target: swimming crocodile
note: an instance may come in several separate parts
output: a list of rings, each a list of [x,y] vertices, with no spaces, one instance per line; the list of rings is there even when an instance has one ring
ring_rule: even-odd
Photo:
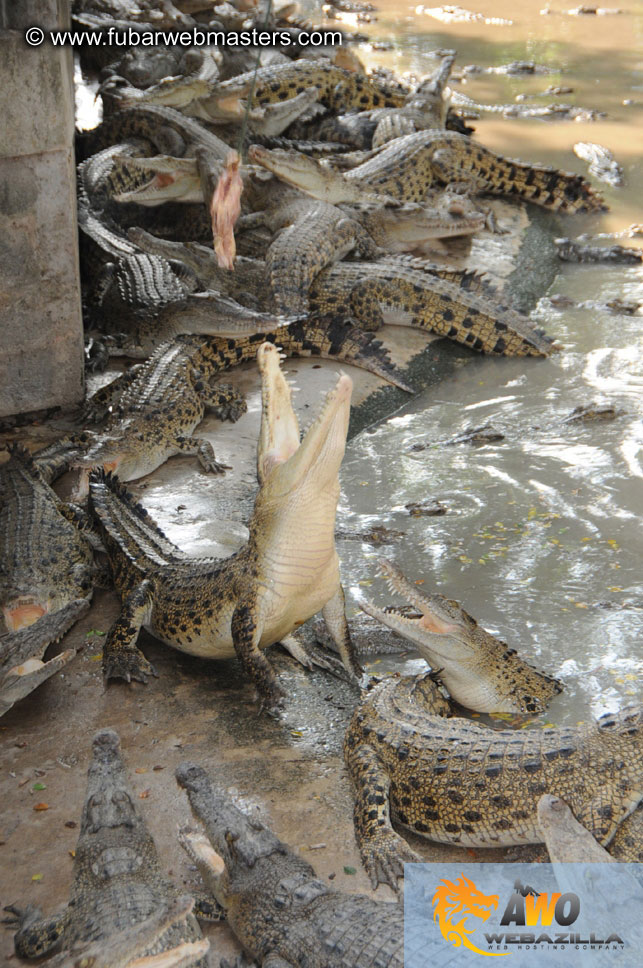
[[[619,824],[633,812],[643,797],[643,730],[640,707],[630,707],[580,726],[495,731],[459,717],[448,718],[449,706],[429,674],[417,677],[390,677],[377,684],[365,697],[349,724],[344,745],[345,760],[356,790],[355,831],[361,854],[374,887],[383,881],[394,888],[406,862],[421,859],[391,827],[391,818],[419,834],[437,842],[479,848],[538,843],[543,841],[537,814],[538,800],[545,792],[564,799],[580,822],[606,847],[614,836]]]
[[[259,821],[238,809],[228,794],[212,782],[201,767],[183,762],[176,771],[177,782],[187,791],[192,811],[205,828],[205,836],[188,829],[182,831],[180,841],[197,867],[206,885],[225,910],[227,922],[247,953],[265,968],[377,968],[402,968],[404,957],[403,910],[401,904],[378,902],[361,894],[345,894],[331,888],[318,877],[311,865],[301,858]]]
[[[94,736],[79,838],[74,855],[73,876],[69,902],[64,911],[46,918],[39,909],[30,905],[24,910],[12,905],[4,909],[13,915],[18,928],[14,940],[16,954],[21,958],[39,958],[59,948],[66,952],[96,944],[111,947],[112,940],[127,947],[127,932],[131,932],[132,944],[142,943],[142,954],[154,955],[187,943],[198,960],[192,959],[200,968],[207,968],[206,951],[199,926],[185,899],[166,877],[161,869],[154,842],[134,802],[120,750],[118,736],[112,729],[102,729]],[[155,925],[148,920],[160,916],[161,921]],[[164,931],[163,917],[169,918]]]
[[[110,631],[103,650],[104,676],[146,681],[154,669],[135,645],[143,626],[168,645],[193,655],[210,658],[227,658],[237,655],[246,674],[251,678],[263,703],[273,709],[283,697],[272,667],[261,650],[288,637],[293,629],[321,609],[347,670],[355,679],[361,672],[351,648],[334,539],[335,516],[339,492],[339,469],[344,452],[353,382],[344,374],[327,396],[320,413],[300,443],[297,420],[290,402],[291,391],[279,367],[279,352],[272,343],[263,343],[257,352],[262,378],[262,415],[257,464],[260,486],[249,527],[249,542],[228,560],[190,558],[172,545],[114,476],[94,475],[90,482],[90,505],[99,522],[122,603],[120,617]]]
[[[26,450],[16,444],[10,448],[10,460],[0,466],[0,605],[5,633],[0,635],[0,715],[66,664],[76,653],[70,648],[46,663],[41,660],[49,645],[59,640],[89,606],[93,588],[94,567],[91,546],[80,531],[84,525],[75,510],[61,501],[49,485],[43,473]]]
[[[410,641],[440,677],[452,698],[465,707],[480,712],[512,712],[532,715],[543,711],[553,696],[562,691],[562,685],[557,679],[535,670],[503,642],[481,627],[458,603],[438,594],[428,594],[407,579],[398,567],[385,558],[378,558],[390,590],[402,595],[420,614],[410,615],[393,608],[382,609],[365,600],[361,602],[362,609],[369,615]]]
[[[442,186],[462,186],[474,194],[482,193],[518,197],[545,208],[567,214],[583,211],[597,211],[605,209],[602,198],[582,176],[547,167],[504,158],[461,134],[440,129],[429,129],[406,135],[386,145],[362,163],[343,173],[335,171],[309,158],[305,167],[298,157],[289,158],[288,182],[317,197],[323,197],[335,203],[354,200],[356,183],[367,192],[390,196],[398,201],[423,202],[429,192]],[[286,159],[273,154],[273,171],[281,176],[281,165]],[[259,160],[254,151],[252,160]]]

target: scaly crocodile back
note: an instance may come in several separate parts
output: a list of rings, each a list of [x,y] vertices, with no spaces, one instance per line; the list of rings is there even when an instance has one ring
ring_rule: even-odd
[[[98,470],[91,473],[89,489],[89,508],[97,519],[109,549],[112,565],[119,574],[124,570],[125,574],[134,570],[139,573],[139,579],[150,572],[166,565],[183,561],[185,556],[165,535],[155,523],[147,511],[134,498],[115,475]]]
[[[506,159],[455,132],[432,129],[410,134],[386,146],[373,157],[345,174],[346,179],[360,181],[371,188],[400,200],[422,202],[431,187],[440,184],[470,180],[475,191],[500,195],[517,196],[545,208],[568,214],[583,211],[595,211],[604,209],[603,199],[582,176],[545,166],[530,165],[521,161]]]

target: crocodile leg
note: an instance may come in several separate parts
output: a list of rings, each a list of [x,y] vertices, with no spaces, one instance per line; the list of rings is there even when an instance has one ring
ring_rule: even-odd
[[[37,906],[29,905],[23,910],[13,905],[8,905],[3,910],[13,915],[12,919],[4,919],[2,923],[14,925],[18,928],[14,937],[14,947],[16,955],[20,958],[28,959],[39,958],[51,952],[57,945],[65,929],[68,918],[68,908],[58,914],[47,918],[43,917],[42,912]]]
[[[322,615],[329,631],[336,645],[346,670],[359,682],[363,675],[363,671],[356,657],[351,639],[345,611],[345,599],[343,589],[339,584],[337,591],[322,609]]]
[[[309,643],[305,646],[293,636],[289,635],[281,639],[280,644],[289,654],[305,668],[312,670],[316,667],[321,668],[344,680],[348,679],[345,668],[337,656],[330,654],[327,649]]]
[[[369,331],[376,331],[385,323],[378,299],[381,289],[375,281],[363,280],[353,287],[350,296],[351,313],[358,322],[361,329]]]
[[[621,791],[608,784],[590,801],[584,804],[576,816],[577,820],[588,829],[603,847],[607,846],[613,838],[620,823],[635,810],[643,798],[643,790],[633,790]]]
[[[403,876],[405,862],[421,862],[421,859],[393,829],[391,824],[389,803],[390,789],[390,778],[371,747],[364,745],[349,752],[347,760],[356,793],[354,812],[355,835],[363,862],[374,890],[381,882],[387,884],[397,892],[397,879]]]
[[[122,604],[121,613],[109,632],[103,651],[102,663],[104,679],[122,678],[129,682],[133,678],[145,683],[150,675],[156,675],[154,668],[135,645],[142,626],[149,618],[152,606],[152,582],[143,579],[130,593]]]
[[[231,384],[210,384],[199,380],[195,386],[201,397],[205,406],[214,412],[215,416],[219,419],[234,422],[247,411],[247,405],[244,396]]]
[[[223,474],[225,470],[230,469],[230,465],[223,464],[217,461],[211,443],[205,439],[192,436],[177,436],[175,442],[178,452],[185,455],[196,456],[204,470],[216,474]]]
[[[270,710],[278,708],[282,703],[284,695],[278,683],[274,672],[266,657],[259,648],[261,637],[261,624],[257,600],[250,602],[246,599],[238,603],[232,615],[231,626],[234,647],[246,673],[254,683],[263,706]]]
[[[137,364],[100,389],[85,401],[82,410],[83,419],[88,422],[99,423],[109,414],[109,408],[116,402],[123,392],[134,380],[140,371],[142,364]]]

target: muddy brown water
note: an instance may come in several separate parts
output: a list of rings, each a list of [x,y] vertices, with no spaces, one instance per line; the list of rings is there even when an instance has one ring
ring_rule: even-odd
[[[350,610],[356,612],[360,595],[391,601],[377,573],[376,555],[383,553],[400,562],[409,577],[461,600],[478,620],[544,668],[563,676],[566,687],[541,722],[574,722],[641,698],[641,454],[642,432],[641,315],[612,314],[596,307],[555,309],[546,298],[556,294],[597,305],[617,298],[643,301],[643,268],[563,266],[533,312],[564,349],[549,361],[498,360],[458,353],[450,377],[409,402],[399,413],[351,441],[343,468],[339,528],[358,531],[378,524],[403,532],[398,542],[380,549],[353,539],[338,542]],[[118,614],[114,595],[99,590],[92,610],[69,636],[83,650],[66,671],[39,689],[37,705],[27,700],[0,721],[0,901],[40,904],[49,914],[66,901],[82,801],[92,733],[101,726],[114,725],[121,734],[134,790],[157,842],[162,862],[178,884],[196,887],[199,881],[175,842],[174,827],[189,816],[186,801],[171,777],[175,765],[186,756],[203,763],[246,805],[314,863],[320,874],[342,890],[368,890],[352,836],[352,800],[341,758],[341,741],[355,698],[349,688],[321,673],[306,673],[285,656],[274,660],[290,696],[282,722],[258,716],[251,690],[235,662],[211,664],[183,656],[144,637],[143,646],[160,674],[149,686],[101,685],[100,636]],[[429,51],[437,47],[458,49],[458,64],[500,65],[519,58],[549,65],[556,73],[530,77],[475,74],[456,88],[479,101],[509,103],[518,95],[565,83],[575,91],[558,99],[608,113],[599,123],[517,121],[486,115],[476,122],[476,137],[505,154],[584,172],[586,166],[571,151],[575,141],[594,141],[609,147],[626,172],[623,189],[604,188],[610,213],[560,222],[561,234],[618,232],[643,219],[640,202],[643,193],[643,6],[632,3],[614,16],[540,15],[541,3],[481,3],[474,8],[489,18],[512,19],[511,26],[474,21],[447,25],[418,8],[385,0],[367,33],[393,41],[393,51],[361,50],[366,60],[423,75],[435,65]],[[173,539],[196,554],[227,553],[240,543],[254,482],[250,473],[225,480],[224,524],[210,510],[221,505],[222,483],[195,473],[190,461],[175,460],[135,489]],[[254,447],[259,406],[256,394],[249,399],[253,422],[242,431],[216,427],[216,453],[230,464]],[[489,424],[505,438],[481,447],[445,444],[463,430]],[[622,412],[609,422],[565,422],[574,409],[594,401]],[[448,508],[442,517],[411,517],[404,505],[436,499]],[[213,962],[235,948],[225,926],[212,926]],[[460,860],[463,853],[412,839],[426,859]],[[374,661],[372,670],[422,668],[418,659]],[[15,963],[9,931],[0,935],[0,962]],[[311,377],[321,389],[331,377],[324,366]],[[474,859],[496,859],[498,853],[477,851]],[[557,98],[548,96],[527,103],[547,103]],[[619,241],[640,246],[641,237]]]

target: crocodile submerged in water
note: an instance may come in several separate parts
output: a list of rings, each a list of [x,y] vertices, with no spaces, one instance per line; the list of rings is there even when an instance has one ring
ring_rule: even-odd
[[[206,885],[224,910],[228,924],[246,951],[264,968],[375,968],[402,968],[404,960],[403,910],[401,904],[380,902],[359,894],[345,894],[331,888],[318,877],[311,865],[297,855],[260,822],[240,811],[227,793],[212,783],[203,769],[190,763],[182,763],[176,771],[177,782],[187,791],[193,813],[205,827],[206,836],[185,829],[180,835],[181,843],[197,866]]]
[[[141,947],[140,954],[153,956],[183,946],[183,955],[193,955],[191,963],[207,968],[206,953],[208,949],[190,905],[162,872],[153,839],[135,805],[120,750],[118,736],[112,729],[103,729],[93,737],[93,756],[88,773],[87,789],[79,837],[74,856],[73,876],[69,903],[61,913],[46,918],[38,908],[29,906],[24,911],[14,906],[4,908],[14,916],[18,929],[14,941],[16,954],[21,958],[39,958],[58,948],[71,953],[80,947],[79,962],[81,967],[91,945],[105,946]],[[205,902],[203,917],[213,911],[213,905]]]
[[[380,682],[365,697],[349,724],[344,745],[345,760],[356,790],[355,829],[360,852],[374,886],[383,881],[395,889],[397,878],[403,875],[403,863],[421,860],[391,827],[391,818],[420,835],[441,843],[484,848],[541,843],[544,839],[538,823],[537,801],[546,792],[566,800],[578,820],[606,847],[622,821],[634,811],[643,797],[643,727],[640,707],[631,707],[581,726],[496,731],[458,717],[448,718],[449,706],[429,674],[418,677],[391,677]]]
[[[88,608],[93,589],[94,567],[91,547],[81,532],[84,523],[76,510],[63,503],[51,488],[44,474],[26,450],[19,446],[12,446],[10,460],[0,466],[0,605],[5,634],[0,634],[0,715],[66,664],[75,654],[75,650],[67,650],[46,662],[41,661],[47,647],[58,640]]]
[[[263,343],[257,354],[262,377],[262,416],[258,454],[259,489],[250,523],[248,544],[226,560],[190,558],[169,542],[148,515],[113,477],[94,476],[90,483],[90,505],[100,524],[122,606],[121,615],[109,633],[103,651],[104,676],[145,681],[154,670],[135,645],[143,625],[168,646],[205,658],[228,658],[236,655],[255,685],[263,703],[274,708],[283,696],[273,670],[262,650],[282,640],[298,659],[302,652],[297,643],[286,644],[291,631],[321,609],[348,672],[356,679],[362,671],[353,655],[344,609],[344,599],[334,538],[335,519],[339,490],[339,468],[343,457],[349,416],[352,381],[344,374],[327,395],[321,411],[300,443],[298,423],[290,402],[291,390],[279,368],[279,352],[272,343]]]
[[[69,461],[66,441],[55,446],[54,450],[61,450],[66,461],[84,469],[86,477],[90,469],[99,467],[116,472],[121,480],[130,481],[149,474],[174,454],[195,455],[206,472],[221,473],[226,469],[216,458],[210,442],[193,435],[207,408],[223,419],[236,420],[246,409],[245,400],[232,385],[211,382],[219,373],[255,358],[258,347],[266,341],[276,344],[288,356],[314,356],[341,361],[360,367],[405,390],[410,390],[398,375],[381,343],[370,334],[361,332],[345,322],[311,320],[236,339],[184,335],[160,344],[147,361],[134,367],[95,394],[87,401],[86,415],[96,421],[108,415],[108,422],[102,430],[74,435],[70,443],[77,448],[76,456]],[[84,495],[85,485],[81,484],[78,496]]]
[[[402,595],[420,614],[412,615],[393,608],[382,609],[367,601],[361,601],[361,607],[366,613],[411,642],[439,676],[452,698],[465,707],[480,712],[511,712],[531,715],[544,711],[553,696],[563,691],[559,680],[537,671],[521,659],[514,650],[481,627],[458,603],[439,594],[429,595],[408,580],[397,566],[385,558],[380,558],[379,562],[390,590]]]
[[[568,214],[585,211],[599,211],[605,208],[602,198],[582,176],[547,167],[504,158],[461,134],[440,129],[429,129],[406,135],[387,144],[360,165],[341,173],[303,156],[304,162],[295,152],[266,152],[272,159],[271,170],[302,190],[335,203],[355,200],[355,183],[367,193],[375,192],[403,202],[423,202],[429,192],[443,186],[460,185],[474,194],[482,193],[520,198],[550,210]],[[259,161],[259,154],[253,150],[253,160]]]

